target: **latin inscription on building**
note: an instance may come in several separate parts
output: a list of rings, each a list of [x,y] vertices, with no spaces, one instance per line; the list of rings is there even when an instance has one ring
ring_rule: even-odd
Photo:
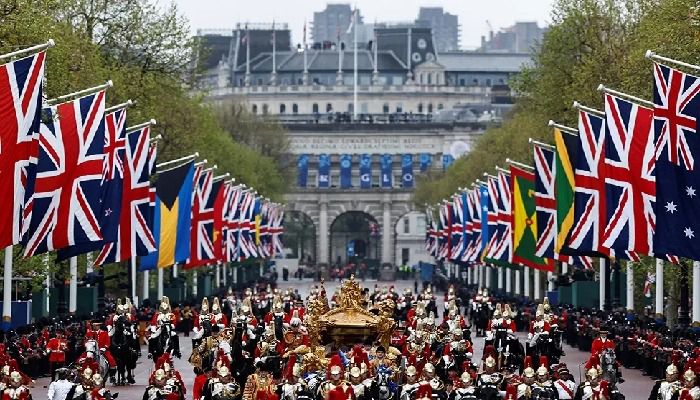
[[[388,153],[394,154],[407,153],[411,154],[424,153],[438,154],[443,151],[443,142],[441,137],[430,138],[426,137],[375,136],[330,137],[314,136],[290,136],[290,146],[292,153],[299,154],[305,153],[312,154],[330,153],[337,154]]]

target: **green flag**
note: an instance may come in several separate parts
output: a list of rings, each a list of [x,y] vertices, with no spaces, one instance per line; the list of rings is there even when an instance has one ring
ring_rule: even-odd
[[[555,253],[560,254],[573,225],[574,217],[574,196],[575,188],[574,173],[571,156],[568,149],[575,149],[575,144],[570,142],[578,140],[575,136],[563,133],[559,128],[554,128],[555,154],[555,184],[557,219],[557,236],[555,246]]]
[[[552,260],[536,256],[535,251],[537,240],[537,228],[535,196],[535,181],[533,173],[517,168],[511,166],[512,215],[513,247],[513,264],[521,264],[531,268],[548,271],[554,271],[554,264]]]

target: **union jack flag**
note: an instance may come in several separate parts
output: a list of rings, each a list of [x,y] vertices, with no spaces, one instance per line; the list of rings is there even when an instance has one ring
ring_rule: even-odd
[[[700,176],[694,169],[694,155],[700,152],[700,138],[697,132],[697,121],[700,116],[700,78],[676,70],[657,63],[654,67],[654,128],[657,140],[656,181],[656,229],[654,237],[654,254],[671,254],[677,257],[685,257],[695,260],[700,260],[700,245],[697,238],[700,233],[700,197],[698,191],[700,184]]]
[[[648,255],[652,254],[652,244],[656,221],[654,206],[656,200],[655,171],[655,142],[652,130],[653,110],[610,95],[605,95],[605,104],[607,134],[605,140],[605,188],[607,223],[603,230],[602,246],[610,251],[609,255],[631,259],[637,258],[637,254]]]
[[[605,125],[603,118],[584,111],[579,111],[579,138],[580,144],[574,167],[575,171],[574,224],[571,230],[569,241],[569,246],[574,254],[591,255],[602,251],[600,237],[603,222],[606,218],[605,207],[604,157]]]
[[[101,206],[98,216],[99,225],[103,240],[89,242],[67,247],[59,250],[57,260],[61,261],[70,257],[102,249],[105,243],[117,241],[118,229],[120,219],[123,188],[124,169],[123,162],[125,147],[126,109],[120,109],[105,115],[104,167],[102,173],[102,191],[100,200]]]
[[[535,253],[538,257],[551,258],[555,258],[555,240],[557,236],[556,221],[556,209],[555,176],[556,172],[555,165],[555,156],[554,151],[535,145],[534,150],[535,172],[535,197],[538,238],[535,248]]]
[[[45,117],[40,130],[40,147],[34,192],[31,198],[32,214],[25,237],[25,256],[31,256],[75,245],[102,240],[99,221],[102,174],[104,166],[104,120],[105,92],[101,91],[95,94],[45,109]]]
[[[453,195],[452,206],[452,250],[450,256],[450,260],[455,261],[460,261],[462,253],[464,250],[464,242],[463,238],[464,232],[464,225],[463,227],[464,220],[463,211],[464,211],[462,195]]]
[[[511,213],[511,201],[510,178],[509,174],[501,171],[498,175],[498,214],[497,219],[498,225],[496,235],[498,239],[494,246],[490,257],[494,260],[503,263],[510,263],[512,260],[512,246],[511,223],[512,218]]]
[[[481,190],[478,186],[468,191],[469,208],[468,206],[469,213],[468,222],[469,241],[465,252],[462,261],[467,262],[474,262],[479,259],[482,243],[481,196]]]
[[[225,227],[228,209],[227,202],[231,187],[230,183],[226,181],[223,181],[214,201],[214,217],[212,238],[214,249],[215,259],[222,262],[226,261],[225,254]]]
[[[5,64],[0,66],[0,194],[0,220],[4,221],[0,226],[0,246],[4,247],[19,243],[26,226],[23,227],[23,221],[28,220],[31,207],[25,207],[25,201],[32,194],[38,153],[38,133],[40,128],[42,92],[45,60],[45,51],[31,56]]]
[[[677,165],[682,165],[688,170],[694,170],[694,156],[688,142],[688,137],[697,132],[697,109],[692,107],[700,90],[700,83],[697,78],[679,71],[657,63],[654,67],[654,92],[655,104],[653,113],[658,141],[656,146],[657,158],[666,146],[668,159],[671,163]]]
[[[242,214],[243,214],[242,203],[245,194],[241,186],[237,186],[230,188],[226,201],[227,207],[225,212],[226,216],[226,220],[224,224],[224,233],[226,261],[229,262],[240,261],[240,242],[239,238]]]
[[[213,182],[214,176],[213,169],[203,169],[200,165],[195,172],[195,185],[192,203],[192,219],[190,231],[190,257],[185,267],[192,268],[211,263],[216,259],[216,255],[214,239],[214,225],[215,213],[214,204],[223,181]]]
[[[441,241],[439,259],[442,260],[446,260],[449,258],[451,251],[451,223],[452,225],[451,216],[451,207],[449,206],[449,202],[445,200],[440,208],[441,224],[442,228],[440,232]]]
[[[426,245],[426,250],[433,257],[437,258],[438,254],[438,248],[437,239],[438,235],[437,228],[435,223],[434,212],[432,207],[428,207],[426,210],[427,220]]]
[[[121,210],[116,241],[105,244],[95,261],[95,265],[100,265],[128,260],[132,257],[144,256],[156,251],[155,242],[152,230],[153,220],[153,210],[155,198],[155,192],[150,183],[150,178],[154,170],[157,147],[155,143],[150,145],[150,125],[140,129],[126,134],[125,155],[122,162],[122,169],[124,176],[121,199]]]
[[[482,202],[486,197],[487,203],[487,210],[488,242],[484,244],[484,249],[482,255],[482,260],[488,258],[493,251],[493,248],[499,240],[498,231],[498,207],[499,199],[498,182],[497,177],[488,177],[485,188],[488,194],[487,196],[482,196]]]
[[[271,225],[270,230],[272,245],[271,247],[272,251],[271,258],[280,257],[284,255],[284,248],[282,240],[282,236],[284,231],[283,226],[284,216],[284,212],[282,208],[278,205],[272,208],[271,219]]]
[[[258,257],[257,248],[254,236],[257,201],[256,195],[249,191],[245,193],[242,205],[242,209],[239,232],[238,241],[240,253],[239,254],[240,260]]]
[[[256,245],[258,254],[262,257],[269,257],[271,253],[269,237],[269,202],[265,201],[260,201],[260,209],[257,218],[255,219],[256,233]]]

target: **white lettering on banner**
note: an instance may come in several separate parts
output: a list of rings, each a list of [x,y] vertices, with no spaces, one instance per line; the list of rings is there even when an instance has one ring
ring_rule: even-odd
[[[345,153],[349,154],[374,153],[408,153],[412,154],[423,153],[437,154],[443,152],[443,144],[440,138],[420,137],[375,136],[355,137],[311,137],[307,136],[301,137],[292,135],[290,138],[290,149],[292,153],[310,153],[314,154],[329,153]]]
[[[369,174],[362,174],[361,177],[361,181],[365,182],[369,182],[370,178]]]
[[[408,173],[405,173],[403,177],[404,181],[412,181],[413,179],[413,178],[412,174]]]
[[[328,182],[329,178],[329,176],[327,175],[319,175],[319,181],[322,182]]]

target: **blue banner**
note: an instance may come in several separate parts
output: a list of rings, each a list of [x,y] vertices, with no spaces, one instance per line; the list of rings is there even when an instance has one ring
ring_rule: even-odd
[[[385,188],[389,188],[393,186],[392,165],[392,155],[388,154],[383,154],[381,161],[381,187]]]
[[[307,186],[308,170],[308,163],[309,157],[306,153],[299,156],[297,164],[298,172],[298,177],[297,182],[298,186],[304,188]]]
[[[420,155],[420,172],[424,173],[428,170],[431,165],[432,161],[431,155],[427,153],[423,153],[421,154]]]
[[[443,170],[447,170],[453,163],[454,161],[454,157],[450,154],[443,154],[442,159],[443,166]]]
[[[372,156],[369,154],[362,154],[360,157],[360,188],[367,189],[372,187],[372,177],[371,172]]]
[[[352,159],[352,155],[345,154],[340,156],[340,188],[352,188],[351,173]]]
[[[404,154],[402,157],[402,187],[409,188],[414,187],[413,170],[413,160],[411,154]]]
[[[318,188],[328,188],[330,184],[330,158],[328,154],[324,154],[319,155],[318,178]]]

